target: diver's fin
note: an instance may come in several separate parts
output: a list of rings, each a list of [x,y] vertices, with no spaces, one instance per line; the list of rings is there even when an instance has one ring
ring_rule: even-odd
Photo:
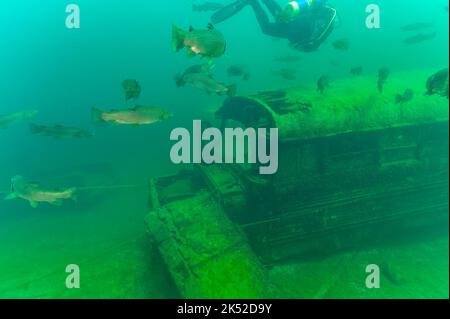
[[[38,206],[38,202],[34,201],[29,201],[31,207],[33,208],[37,208]]]
[[[12,193],[8,194],[8,195],[4,197],[4,200],[13,200],[18,198],[16,197],[18,197],[16,193]]]
[[[215,25],[224,21],[233,16],[239,12],[247,5],[250,3],[250,0],[238,0],[233,3],[226,6],[214,13],[211,18],[211,23]]]

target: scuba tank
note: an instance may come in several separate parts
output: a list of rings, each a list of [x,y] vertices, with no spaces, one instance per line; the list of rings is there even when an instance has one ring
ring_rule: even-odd
[[[293,19],[300,14],[301,14],[310,10],[315,6],[320,5],[324,5],[326,2],[326,0],[295,0],[297,1],[292,1],[287,4],[285,8],[279,15],[278,20],[281,22],[287,22]]]

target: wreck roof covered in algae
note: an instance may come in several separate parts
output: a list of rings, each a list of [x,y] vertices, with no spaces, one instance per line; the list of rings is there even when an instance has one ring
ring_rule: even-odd
[[[263,92],[247,97],[234,97],[226,100],[222,109],[230,119],[242,120],[233,117],[233,110],[245,110],[256,113],[270,122],[270,126],[279,128],[279,138],[284,141],[299,140],[342,134],[350,132],[378,130],[395,127],[421,124],[431,122],[448,121],[449,114],[448,99],[439,95],[425,95],[427,78],[437,70],[421,70],[412,72],[392,73],[388,79],[382,93],[378,92],[376,75],[348,78],[332,81],[330,87],[322,94],[314,87],[299,87],[275,91]],[[412,100],[402,103],[396,103],[396,94],[402,94],[407,89],[413,90],[414,94]],[[251,126],[257,122],[247,121],[246,125]],[[226,112],[227,108],[232,111]]]

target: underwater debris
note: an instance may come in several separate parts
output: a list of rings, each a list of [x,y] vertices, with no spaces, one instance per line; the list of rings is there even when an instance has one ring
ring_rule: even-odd
[[[124,91],[126,100],[127,101],[131,99],[138,99],[141,93],[141,88],[139,83],[137,80],[127,79],[122,82],[122,87]]]
[[[70,200],[77,201],[76,192],[76,188],[69,188],[61,190],[57,190],[47,189],[42,187],[37,183],[28,181],[21,176],[16,176],[11,179],[11,188],[12,192],[5,197],[5,200],[11,200],[20,198],[28,201],[33,208],[37,208],[40,203],[46,203],[57,206],[61,205],[63,200]]]
[[[439,71],[428,78],[426,86],[427,90],[426,95],[440,94],[442,96],[446,96],[448,99],[449,95],[449,70],[450,69],[446,68]]]
[[[336,248],[345,249],[347,245],[358,251],[354,243],[374,238],[376,243],[380,229],[373,224],[374,218],[379,218],[379,225],[397,225],[403,220],[411,223],[417,210],[428,207],[429,214],[435,213],[434,196],[411,196],[411,192],[420,194],[432,184],[424,178],[423,188],[417,183],[405,182],[405,175],[421,176],[427,169],[417,172],[418,166],[409,163],[416,159],[422,137],[418,132],[433,132],[437,134],[448,126],[448,106],[443,99],[430,99],[421,95],[403,111],[403,107],[395,107],[392,95],[373,94],[374,87],[367,86],[366,78],[360,82],[348,77],[334,80],[333,91],[326,99],[318,95],[313,87],[305,86],[261,93],[247,97],[234,97],[226,100],[218,115],[233,120],[244,117],[243,112],[253,116],[258,110],[273,122],[266,127],[279,127],[280,147],[284,155],[278,174],[264,180],[257,176],[257,168],[220,165],[203,165],[198,167],[196,180],[202,179],[208,186],[207,194],[223,207],[227,216],[232,216],[248,235],[252,244],[261,248],[256,251],[262,259],[271,263],[317,252],[318,246],[324,252],[334,253]],[[446,185],[445,172],[433,182],[435,189],[426,194],[440,193],[439,207],[441,218],[446,215],[445,189],[441,186]],[[402,74],[402,85],[420,92],[420,84],[416,78],[423,78],[423,71]],[[279,113],[280,105],[289,104],[298,106],[309,102],[315,103],[311,113],[291,112]],[[183,209],[187,203],[183,200],[171,200],[168,205],[162,203],[161,209],[155,209],[156,214],[164,213],[170,219],[174,211],[172,204]],[[381,159],[377,150],[395,150],[397,154],[403,154],[407,146],[408,153],[400,164],[396,155]],[[256,203],[266,213],[242,217],[248,210],[248,203]],[[173,266],[174,260],[172,250],[165,245],[161,249]],[[386,272],[393,282],[398,282],[397,272],[390,267]],[[228,192],[228,185],[236,185],[236,179],[241,179],[243,187]],[[446,156],[444,151],[429,152],[430,159]],[[368,214],[362,214],[358,209],[368,205],[375,208]],[[342,236],[331,243],[329,237],[322,241],[324,233],[334,238],[337,230]],[[392,174],[392,184],[386,185],[384,177],[387,171]],[[236,127],[257,127],[243,119]],[[446,169],[444,162],[433,167],[438,172]],[[153,223],[149,223],[156,234],[160,234],[160,228]],[[203,240],[195,238],[190,241],[195,248]],[[441,139],[436,149],[441,149],[447,140]],[[322,189],[319,196],[310,198],[318,188]],[[404,205],[389,205],[393,198]],[[363,222],[355,229],[354,219]],[[199,215],[203,216],[205,205],[201,205]],[[152,213],[152,220],[163,220]],[[330,173],[324,184],[324,172]],[[408,174],[394,174],[406,170]],[[192,217],[192,208],[186,211]],[[325,183],[332,187],[323,189]],[[377,205],[387,200],[386,205]],[[274,193],[278,196],[274,203]],[[409,151],[414,142],[413,151]],[[399,219],[399,210],[403,213]],[[346,192],[341,191],[347,186]],[[173,276],[179,278],[178,273]]]
[[[88,138],[93,137],[93,134],[85,130],[74,127],[69,127],[60,125],[48,126],[38,125],[34,124],[30,124],[30,129],[33,134],[40,134],[46,136],[57,138]]]
[[[266,272],[260,260],[253,252],[244,235],[237,225],[232,221],[223,210],[222,206],[215,201],[211,195],[204,191],[194,194],[165,205],[160,209],[155,209],[148,215],[146,222],[152,241],[156,243],[163,259],[176,284],[184,298],[221,298],[228,296],[255,298],[263,298],[268,288],[266,281]],[[177,176],[172,179],[171,184],[186,180],[188,176]],[[215,170],[216,166],[208,166],[214,172],[224,175],[219,171]],[[161,193],[156,191],[155,198],[159,201]],[[195,271],[186,271],[191,268]]]
[[[380,93],[382,93],[384,88],[384,85],[386,81],[390,74],[390,72],[388,68],[382,67],[384,68],[379,69],[378,74],[378,80],[377,85],[378,83],[378,89]]]
[[[5,129],[9,127],[11,125],[15,123],[25,121],[34,117],[38,114],[38,111],[32,110],[34,111],[23,111],[10,114],[2,115],[0,115],[0,129]]]
[[[401,94],[397,94],[395,100],[396,104],[403,103],[405,103],[413,99],[414,95],[414,93],[411,89],[407,89]]]
[[[207,30],[196,30],[191,27],[188,32],[182,30],[173,24],[172,30],[172,41],[174,50],[177,52],[186,47],[188,51],[188,56],[194,56],[198,55],[212,58],[221,56],[225,53],[226,47],[226,41],[222,33],[215,29],[213,25],[209,24]]]
[[[317,90],[322,94],[324,93],[326,89],[330,87],[329,81],[329,77],[324,75],[319,78],[317,82]]]
[[[110,122],[115,124],[124,125],[129,125],[136,126],[154,124],[162,121],[167,120],[173,117],[172,113],[164,109],[156,107],[146,106],[137,106],[131,109],[119,110],[112,110],[108,112],[105,112],[96,108],[92,108],[91,112],[92,118],[95,123],[101,123]]]
[[[332,45],[335,50],[346,51],[348,51],[350,46],[350,43],[348,39],[342,38],[344,39],[339,39],[333,42]]]

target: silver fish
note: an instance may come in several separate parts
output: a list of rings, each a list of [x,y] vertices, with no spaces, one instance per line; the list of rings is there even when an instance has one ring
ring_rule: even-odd
[[[103,111],[96,108],[92,109],[91,113],[93,121],[97,123],[103,123],[108,122],[121,125],[130,125],[134,126],[147,125],[154,124],[162,121],[167,120],[173,117],[172,113],[164,109],[156,107],[148,106],[137,106],[131,109],[119,110]]]
[[[76,188],[69,188],[61,190],[56,190],[48,189],[41,187],[38,183],[27,181],[24,177],[20,176],[16,176],[11,179],[11,193],[5,197],[5,200],[22,199],[27,200],[34,209],[41,203],[46,203],[58,206],[62,204],[63,200],[68,200],[70,199],[76,201],[77,199],[76,194]]]

